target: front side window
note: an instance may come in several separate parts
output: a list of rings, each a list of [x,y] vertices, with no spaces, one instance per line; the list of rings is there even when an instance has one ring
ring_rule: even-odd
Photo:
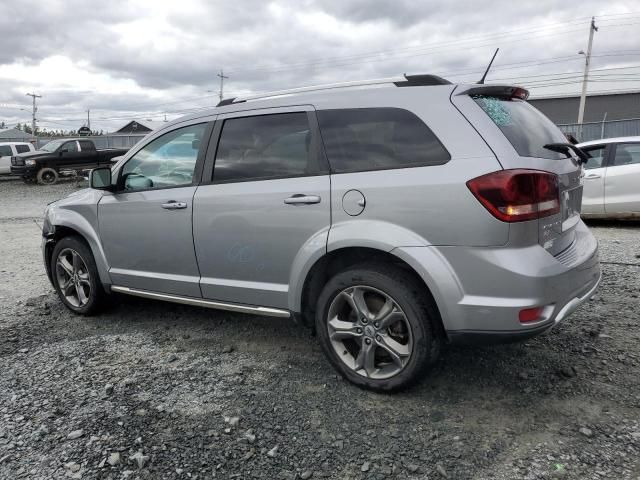
[[[0,145],[0,156],[10,156],[12,155],[12,151],[10,146],[8,145]]]
[[[216,155],[213,178],[215,182],[256,180],[263,179],[310,175],[318,173],[317,156],[312,146],[308,117],[306,112],[286,113],[228,119],[224,122]]]
[[[544,145],[551,143],[566,143],[567,139],[555,124],[537,109],[526,101],[504,97],[478,95],[473,97],[475,101],[505,136],[520,156],[544,158],[558,160],[567,158],[565,154],[546,149]]]
[[[640,144],[618,144],[616,147],[616,151],[613,163],[613,166],[617,166],[633,164],[640,164]]]
[[[605,153],[605,147],[603,144],[602,146],[588,147],[581,149],[587,154],[589,158],[586,164],[584,164],[584,168],[587,169],[601,168],[603,166],[603,162]]]
[[[206,124],[199,124],[177,129],[153,140],[139,151],[123,165],[120,181],[121,188],[126,191],[163,188],[192,185],[196,163],[201,146],[205,142],[201,141],[206,128]]]
[[[333,172],[337,173],[422,166],[439,165],[446,163],[451,157],[432,131],[414,113],[398,108],[361,108],[359,109],[348,109],[322,110],[317,112],[321,133],[327,156]]]
[[[25,153],[30,151],[30,148],[26,145],[16,145],[16,149],[17,153]]]
[[[72,141],[64,144],[63,149],[64,150],[65,150],[69,153],[74,153],[78,152],[78,145],[76,141]]]

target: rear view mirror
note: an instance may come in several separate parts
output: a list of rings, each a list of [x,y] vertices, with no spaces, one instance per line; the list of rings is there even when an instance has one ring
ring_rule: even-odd
[[[112,180],[111,169],[107,167],[108,168],[99,168],[91,170],[90,179],[90,184],[91,188],[101,190],[107,190],[111,188]]]

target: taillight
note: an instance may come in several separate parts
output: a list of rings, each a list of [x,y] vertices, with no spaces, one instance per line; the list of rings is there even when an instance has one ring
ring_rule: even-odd
[[[541,319],[544,311],[544,307],[536,307],[532,308],[524,309],[519,312],[519,319],[520,323],[529,323],[537,321]]]
[[[543,171],[523,169],[514,169],[498,171],[478,177],[467,182],[467,186],[476,197],[492,215],[505,222],[517,222],[530,220],[557,214],[560,210],[558,179],[557,175]]]

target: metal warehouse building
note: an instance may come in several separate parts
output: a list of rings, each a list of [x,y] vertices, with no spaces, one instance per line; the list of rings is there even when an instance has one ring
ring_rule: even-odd
[[[581,141],[622,136],[635,136],[640,135],[640,91],[623,91],[604,94],[595,93],[587,95]],[[533,98],[528,101],[544,113],[565,132],[577,135],[579,131],[577,121],[580,99],[579,95],[573,96],[556,96]]]

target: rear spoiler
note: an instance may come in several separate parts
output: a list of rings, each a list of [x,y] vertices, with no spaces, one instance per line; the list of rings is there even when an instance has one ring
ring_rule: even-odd
[[[515,98],[523,100],[527,100],[529,96],[529,91],[519,86],[505,85],[486,85],[477,85],[461,86],[455,91],[454,95],[477,95],[502,97]]]

